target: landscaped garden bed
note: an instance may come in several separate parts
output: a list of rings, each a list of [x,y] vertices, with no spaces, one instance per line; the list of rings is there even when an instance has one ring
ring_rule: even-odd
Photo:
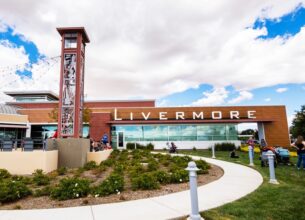
[[[119,202],[163,195],[188,189],[188,173],[185,169],[191,158],[187,156],[182,157],[159,154],[153,154],[147,150],[120,151],[114,150],[108,159],[100,164],[93,162],[87,163],[84,167],[77,169],[73,169],[61,168],[45,175],[41,170],[37,170],[32,176],[12,176],[5,170],[0,170],[0,195],[1,209],[26,209],[45,208],[66,207],[99,204],[115,202]],[[198,185],[202,185],[220,178],[224,172],[218,167],[208,164],[204,160],[196,161],[197,166],[201,169],[198,173]]]

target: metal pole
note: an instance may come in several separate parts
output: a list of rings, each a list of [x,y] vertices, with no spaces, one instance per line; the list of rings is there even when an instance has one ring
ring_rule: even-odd
[[[274,154],[273,152],[269,150],[266,155],[268,156],[269,169],[270,177],[269,183],[274,184],[279,184],[277,180],[276,179],[275,175],[274,160]]]
[[[248,149],[249,149],[249,162],[250,160],[249,164],[250,166],[254,166],[253,159],[253,149],[250,145]]]
[[[216,158],[215,155],[215,145],[212,145],[212,158],[215,159]]]
[[[203,220],[199,213],[198,199],[197,188],[197,173],[195,173],[199,170],[197,167],[195,162],[193,161],[192,161],[188,163],[188,168],[187,166],[186,170],[189,171],[190,190],[191,204],[191,213],[189,218],[187,219],[192,220]]]

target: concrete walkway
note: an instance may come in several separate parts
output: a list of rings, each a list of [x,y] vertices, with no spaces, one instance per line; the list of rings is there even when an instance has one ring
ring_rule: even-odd
[[[190,198],[189,191],[184,191],[163,196],[124,202],[98,205],[67,208],[30,210],[14,210],[0,211],[0,220],[43,220],[47,219],[54,220],[78,219],[85,220],[101,220],[105,219],[109,220],[122,219],[130,220],[143,219],[148,220],[169,219],[190,214]],[[256,171],[248,167],[228,162],[208,158],[193,156],[194,160],[202,158],[209,163],[214,164],[220,167],[224,170],[224,175],[218,180],[198,188],[199,208],[202,211],[220,206],[238,199],[252,192],[262,184],[263,180],[262,176]]]

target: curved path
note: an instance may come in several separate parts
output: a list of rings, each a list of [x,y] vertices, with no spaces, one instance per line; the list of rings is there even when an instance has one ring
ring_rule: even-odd
[[[0,211],[0,220],[43,220],[47,219],[54,220],[79,219],[83,220],[116,219],[123,219],[130,220],[143,219],[147,220],[168,219],[190,214],[190,199],[189,190],[171,194],[163,196],[124,202],[98,205],[67,208],[49,209],[25,210],[6,210]],[[220,206],[238,199],[252,192],[262,184],[263,180],[262,176],[256,170],[242,165],[203,157],[192,156],[194,160],[202,158],[209,163],[214,164],[220,167],[224,170],[224,175],[218,180],[202,186],[198,187],[199,209],[202,211]]]

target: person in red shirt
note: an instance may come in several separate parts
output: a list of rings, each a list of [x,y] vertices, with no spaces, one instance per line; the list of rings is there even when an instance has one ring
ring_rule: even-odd
[[[53,139],[57,139],[58,137],[58,130],[56,128],[55,132],[51,138]]]

